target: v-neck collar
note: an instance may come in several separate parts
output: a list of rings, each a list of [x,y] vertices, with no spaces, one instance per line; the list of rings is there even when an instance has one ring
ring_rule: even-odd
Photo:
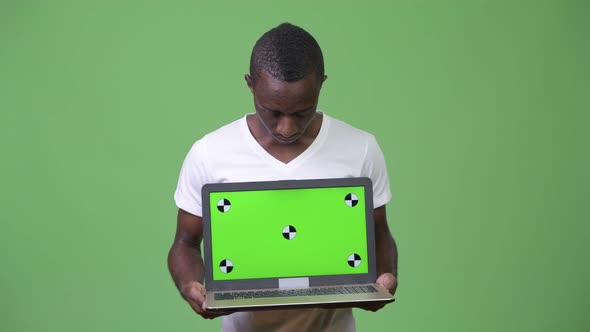
[[[277,167],[285,169],[295,168],[305,161],[308,158],[318,151],[325,141],[331,120],[326,114],[322,112],[322,123],[319,132],[311,144],[300,154],[288,163],[285,163],[279,160],[266,151],[256,140],[253,136],[248,127],[247,118],[250,114],[246,114],[242,120],[240,125],[242,133],[249,146],[263,159],[267,162]]]

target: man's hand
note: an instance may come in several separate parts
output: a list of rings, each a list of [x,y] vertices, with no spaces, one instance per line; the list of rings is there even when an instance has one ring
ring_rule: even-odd
[[[206,292],[205,288],[202,284],[195,281],[192,281],[182,287],[181,292],[183,298],[187,301],[194,311],[202,317],[206,319],[212,319],[221,316],[229,314],[230,313],[214,313],[210,312],[205,309],[205,296]]]
[[[178,221],[175,239],[168,256],[168,263],[171,274],[174,281],[183,298],[187,301],[195,312],[204,318],[211,319],[230,313],[224,313],[210,312],[205,309],[206,291],[204,286],[195,280],[202,280],[204,276],[204,269],[200,251],[200,247],[202,236],[202,217],[194,215],[179,208],[177,220]]]
[[[389,291],[394,296],[397,286],[397,278],[391,273],[383,273],[377,279],[376,283],[379,284]],[[357,307],[362,309],[375,312],[383,308],[387,304],[369,304],[367,305],[361,305]]]
[[[376,282],[378,284],[379,284],[389,291],[392,295],[394,295],[397,288],[397,278],[391,273],[382,273],[378,278]]]

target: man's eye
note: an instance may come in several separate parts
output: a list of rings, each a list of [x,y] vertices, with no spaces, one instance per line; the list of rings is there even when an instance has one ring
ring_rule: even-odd
[[[299,112],[296,113],[298,117],[302,118],[308,116],[311,112],[311,110],[305,110],[307,111]]]
[[[263,109],[264,112],[274,117],[276,117],[280,116],[280,112],[266,109]]]

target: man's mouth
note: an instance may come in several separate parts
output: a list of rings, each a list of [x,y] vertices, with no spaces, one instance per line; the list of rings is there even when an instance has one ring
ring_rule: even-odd
[[[292,143],[298,139],[301,135],[297,134],[286,137],[285,137],[281,135],[274,135],[275,139],[281,143],[288,144],[288,143]]]

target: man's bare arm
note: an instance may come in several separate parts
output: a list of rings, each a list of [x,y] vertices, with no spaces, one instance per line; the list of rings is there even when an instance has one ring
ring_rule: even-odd
[[[381,275],[384,273],[390,273],[397,278],[397,264],[398,256],[396,244],[388,226],[385,205],[374,210],[375,230],[376,249],[377,259],[377,274]]]
[[[181,290],[183,285],[191,281],[197,281],[202,283],[204,278],[203,262],[200,250],[200,245],[202,238],[202,218],[191,214],[179,208],[177,218],[177,228],[174,241],[168,256],[168,266],[174,281],[178,289]]]
[[[179,208],[177,219],[177,228],[174,242],[168,254],[168,266],[175,284],[182,296],[190,305],[195,312],[205,318],[214,318],[220,315],[207,312],[204,308],[205,297],[206,291],[203,285],[204,273],[204,268],[200,248],[202,237],[202,218],[191,214]]]
[[[376,282],[389,290],[391,294],[394,294],[397,288],[397,248],[394,240],[390,232],[387,222],[385,205],[374,210],[375,232],[377,267],[377,272],[378,278]],[[371,311],[378,311],[386,305],[384,304],[370,304],[368,305],[361,305],[360,308]]]

